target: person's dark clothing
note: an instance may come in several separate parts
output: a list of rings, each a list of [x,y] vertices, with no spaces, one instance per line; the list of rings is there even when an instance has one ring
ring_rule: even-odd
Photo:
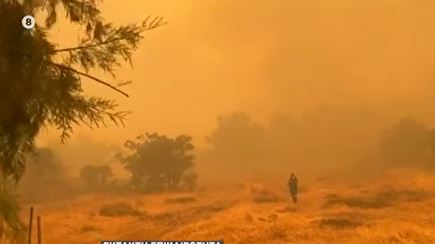
[[[297,202],[298,186],[298,179],[293,175],[292,175],[289,180],[288,183],[290,193],[292,197],[293,202],[295,203]]]

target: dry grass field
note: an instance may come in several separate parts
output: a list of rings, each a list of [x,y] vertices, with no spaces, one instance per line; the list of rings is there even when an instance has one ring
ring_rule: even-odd
[[[80,196],[75,199],[35,205],[36,212],[42,216],[44,243],[51,244],[67,243],[76,244],[94,244],[103,239],[221,239],[228,243],[411,243],[435,243],[435,177],[413,172],[400,172],[381,176],[357,183],[336,182],[327,179],[319,179],[304,183],[302,178],[300,200],[299,204],[293,204],[287,194],[284,182],[261,182],[237,184],[219,188],[203,188],[194,193],[179,193],[140,195],[134,194],[114,195],[109,194]]]

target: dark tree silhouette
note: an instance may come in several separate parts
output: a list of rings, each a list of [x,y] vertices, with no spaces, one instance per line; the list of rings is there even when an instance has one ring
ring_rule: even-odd
[[[193,190],[197,187],[198,175],[195,173],[187,173],[183,175],[182,182],[183,184],[187,189],[188,190],[192,191]]]
[[[42,127],[51,126],[60,130],[62,142],[72,133],[74,125],[83,124],[92,128],[104,125],[108,119],[117,125],[122,123],[127,113],[117,109],[117,103],[105,98],[85,95],[82,84],[85,80],[99,83],[124,95],[129,96],[119,88],[129,82],[124,81],[106,82],[90,74],[93,70],[100,70],[114,75],[116,69],[124,62],[131,62],[132,54],[139,46],[145,32],[156,28],[164,24],[162,17],[147,18],[142,23],[116,26],[104,20],[99,9],[97,0],[0,0],[0,168],[0,175],[4,197],[9,195],[5,191],[10,182],[17,183],[22,176],[25,168],[24,153],[34,150],[34,141]],[[76,47],[62,47],[49,40],[48,34],[59,18],[58,6],[62,6],[67,19],[82,30],[81,37]],[[26,15],[41,14],[46,17],[44,24],[38,23],[32,31],[22,28],[21,19]],[[17,225],[7,221],[11,214],[0,207],[0,218],[7,222],[1,226],[9,225],[13,227]]]
[[[154,133],[143,136],[139,136],[136,141],[127,141],[124,146],[131,151],[131,154],[125,157],[120,157],[126,168],[132,175],[132,184],[137,187],[144,187],[148,190],[154,191],[163,190],[165,187],[170,190],[176,189],[182,180],[187,170],[194,166],[193,146],[191,137],[184,135],[172,138]]]
[[[219,167],[221,166],[225,169],[231,169],[232,172],[239,171],[249,173],[264,167],[262,166],[267,155],[267,149],[266,131],[262,126],[254,122],[249,115],[242,112],[236,112],[229,115],[219,117],[217,127],[211,135],[206,138],[211,147],[210,155],[211,160],[219,162]]]
[[[26,171],[18,186],[18,191],[22,197],[24,199],[32,201],[51,200],[57,197],[65,196],[71,193],[72,189],[71,185],[72,179],[67,169],[63,164],[62,161],[52,149],[48,148],[37,148],[34,154],[30,154],[28,159],[29,163],[27,166]]]
[[[385,131],[381,139],[380,148],[380,153],[385,162],[391,165],[401,166],[412,165],[416,165],[425,161],[426,161],[428,154],[432,148],[431,142],[433,141],[433,133],[424,125],[412,118],[405,118],[392,125],[389,129]]]
[[[111,168],[107,165],[87,165],[83,167],[82,167],[80,171],[80,178],[85,184],[87,189],[93,190],[97,189],[100,190],[108,186],[109,182],[113,181],[113,176],[114,176]]]

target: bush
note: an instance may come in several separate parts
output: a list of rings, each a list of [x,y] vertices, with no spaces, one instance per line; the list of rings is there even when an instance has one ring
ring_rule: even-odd
[[[107,189],[109,185],[113,183],[114,182],[112,169],[107,165],[86,165],[80,169],[80,179],[84,184],[87,190],[98,190]]]

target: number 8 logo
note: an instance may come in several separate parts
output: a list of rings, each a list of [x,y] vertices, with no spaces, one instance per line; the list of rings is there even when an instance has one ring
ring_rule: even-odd
[[[29,30],[34,28],[35,26],[35,20],[33,16],[28,15],[24,17],[23,17],[22,21],[22,25],[24,28]]]

